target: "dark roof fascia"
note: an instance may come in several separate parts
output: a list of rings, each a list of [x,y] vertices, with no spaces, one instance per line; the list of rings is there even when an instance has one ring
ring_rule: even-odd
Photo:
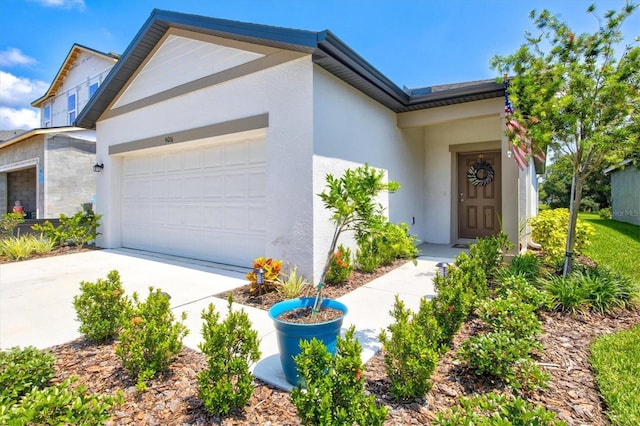
[[[488,81],[482,83],[444,90],[431,93],[411,96],[410,101],[407,103],[405,111],[409,111],[456,104],[457,103],[467,102],[484,99],[496,98],[504,96],[504,84],[493,81]]]
[[[314,56],[314,62],[340,78],[393,110],[409,102],[409,95],[347,45],[330,31],[318,32],[318,51]],[[354,73],[365,81],[354,80],[350,72]],[[371,86],[381,93],[371,93]],[[337,63],[344,68],[336,67]],[[320,51],[325,55],[319,54]]]
[[[173,27],[266,46],[309,53],[316,64],[395,112],[403,112],[483,99],[502,96],[504,88],[497,83],[486,83],[441,91],[425,95],[411,96],[395,84],[342,41],[329,31],[316,32],[241,22],[190,14],[154,9],[151,14],[96,92],[79,114],[74,124],[79,127],[95,128],[95,123],[169,29]]]
[[[130,77],[146,58],[170,27],[174,27],[233,39],[291,50],[303,51],[311,54],[317,45],[317,32],[291,29],[226,20],[197,15],[154,9],[145,23],[141,28],[97,91],[77,117],[75,125],[87,128],[94,128],[98,118],[125,85]]]

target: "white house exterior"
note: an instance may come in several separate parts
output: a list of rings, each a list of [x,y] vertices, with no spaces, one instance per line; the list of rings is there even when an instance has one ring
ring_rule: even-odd
[[[29,219],[58,218],[60,214],[72,215],[84,204],[91,204],[95,197],[95,175],[92,169],[95,162],[95,130],[73,127],[77,113],[88,103],[90,97],[104,80],[117,60],[117,55],[103,53],[74,43],[51,85],[44,95],[31,104],[41,110],[41,128],[24,132],[0,143],[0,213],[11,212],[16,201],[20,201]]]
[[[504,230],[517,242],[519,225],[531,211],[532,178],[529,171],[520,172],[509,155],[504,130],[504,102],[502,85],[487,81],[406,92],[396,86],[327,30],[319,33],[228,21],[155,9],[119,62],[78,118],[76,125],[97,130],[97,161],[105,165],[97,180],[97,212],[103,216],[98,245],[109,248],[125,247],[246,266],[257,256],[279,257],[299,266],[301,271],[319,278],[333,227],[318,195],[325,187],[325,176],[367,163],[386,172],[388,178],[403,185],[399,192],[382,198],[392,222],[406,222],[419,240],[436,243],[458,243],[496,232],[500,216]],[[469,166],[483,158],[491,164],[496,178],[485,186],[470,187],[465,177]]]
[[[78,44],[74,44],[49,88],[43,96],[32,102],[32,106],[40,109],[41,128],[73,126],[77,115],[86,105],[91,97],[95,93],[117,61],[119,56],[113,53],[104,53]]]

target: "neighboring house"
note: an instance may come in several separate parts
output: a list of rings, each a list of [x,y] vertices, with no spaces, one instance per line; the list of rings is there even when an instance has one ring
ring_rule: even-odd
[[[617,165],[609,168],[604,171],[605,174],[611,173],[611,201],[612,219],[640,226],[640,170],[636,167],[634,167],[631,159],[626,159]]]
[[[109,248],[125,247],[246,266],[257,256],[283,258],[318,279],[332,237],[330,215],[317,195],[324,190],[326,173],[340,174],[346,169],[368,163],[402,185],[400,192],[381,198],[392,222],[405,222],[420,240],[433,243],[464,243],[499,231],[499,222],[515,242],[526,243],[519,235],[519,224],[536,212],[535,173],[533,166],[521,173],[512,158],[505,132],[503,85],[492,80],[408,90],[399,88],[329,31],[315,32],[265,26],[158,10],[154,10],[96,95],[78,117],[76,125],[97,131],[97,161],[105,164],[97,182],[97,212],[103,214],[98,245]],[[481,157],[491,166],[491,179],[486,179],[488,169],[481,168],[469,178],[469,167],[479,164]]]
[[[86,47],[74,44],[51,85],[44,96],[33,102],[32,106],[40,108],[41,127],[15,135],[0,143],[0,213],[11,212],[16,201],[20,201],[29,219],[56,218],[62,213],[69,215],[75,213],[84,203],[92,203],[95,196],[95,174],[92,169],[95,162],[95,131],[72,126],[77,114],[87,103],[117,61],[117,55],[102,53]]]

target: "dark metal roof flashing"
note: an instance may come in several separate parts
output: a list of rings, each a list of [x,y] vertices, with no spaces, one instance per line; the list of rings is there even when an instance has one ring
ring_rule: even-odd
[[[484,83],[435,92],[417,89],[407,92],[399,87],[328,30],[318,32],[262,25],[154,9],[145,23],[141,28],[97,91],[77,117],[75,126],[95,129],[95,123],[171,26],[178,28],[271,47],[308,53],[312,54],[312,59],[315,63],[378,102],[395,112],[403,112],[502,96],[503,86],[496,83]]]

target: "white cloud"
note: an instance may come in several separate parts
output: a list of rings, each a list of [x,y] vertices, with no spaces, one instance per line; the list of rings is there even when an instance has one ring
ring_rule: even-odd
[[[45,94],[50,85],[42,81],[32,80],[25,78],[18,77],[4,71],[0,71],[0,106],[23,107],[27,107],[33,101]]]
[[[19,49],[15,48],[8,48],[4,51],[0,51],[0,66],[28,65],[34,64],[37,62],[34,58],[24,55]]]
[[[77,8],[80,10],[85,10],[85,4],[84,0],[32,0],[46,7],[69,9]]]
[[[40,111],[33,108],[20,108],[18,109],[0,106],[0,129],[3,130],[26,129],[40,128]]]

